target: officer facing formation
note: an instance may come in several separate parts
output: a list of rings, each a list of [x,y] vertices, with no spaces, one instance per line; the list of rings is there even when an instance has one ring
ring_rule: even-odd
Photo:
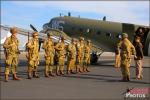
[[[75,39],[73,38],[70,44],[69,44],[67,49],[68,53],[68,57],[67,70],[67,74],[71,74],[70,73],[74,74],[75,67],[76,55],[76,50]]]
[[[121,55],[121,65],[122,77],[122,81],[130,81],[130,68],[129,70],[131,61],[131,57],[132,53],[134,56],[136,54],[134,46],[132,44],[128,39],[128,34],[124,33],[122,35],[122,41],[119,45],[119,46],[121,50],[120,57]],[[135,57],[136,59],[136,56]]]
[[[38,74],[37,73],[39,62],[39,50],[38,52],[39,48],[38,33],[39,32],[33,32],[32,37],[34,37],[30,40],[29,41],[26,45],[27,50],[28,48],[28,53],[26,57],[27,57],[29,66],[28,67],[28,79],[31,79],[32,77],[32,71],[33,73],[33,77],[38,78],[39,78]]]
[[[18,32],[17,28],[14,27],[10,29],[10,32],[12,35],[6,39],[3,46],[5,53],[6,60],[5,75],[5,82],[8,82],[9,75],[10,71],[10,67],[13,75],[13,80],[20,80],[20,78],[18,78],[16,74],[17,74],[18,60],[18,56],[20,53],[19,48],[18,50],[19,41],[16,36],[17,36],[17,32]]]
[[[83,71],[83,65],[84,51],[84,38],[82,37],[80,37],[79,42],[78,40],[76,47],[77,45],[76,50],[77,48],[77,54],[76,67],[76,71],[78,74],[78,72],[82,73]]]
[[[91,42],[92,41],[88,40],[86,46],[85,44],[84,53],[84,64],[83,71],[85,72],[89,72],[88,64],[89,65],[90,64],[90,60],[91,46]]]
[[[42,48],[45,50],[45,64],[46,62],[45,71],[45,77],[49,77],[49,75],[52,76],[54,76],[53,73],[54,57],[55,53],[54,46],[54,42],[52,40],[52,35],[51,37],[50,33],[47,34],[48,39],[44,41]]]
[[[116,46],[115,49],[115,67],[118,68],[119,68],[121,63],[119,62],[121,62],[120,51],[120,46],[122,42],[122,37],[119,37],[119,41]]]
[[[55,47],[57,59],[58,59],[57,67],[56,74],[56,75],[60,76],[58,75],[64,75],[64,71],[65,59],[66,50],[64,49],[66,49],[64,41],[64,37],[61,37],[61,42],[58,43],[58,45],[57,43]]]

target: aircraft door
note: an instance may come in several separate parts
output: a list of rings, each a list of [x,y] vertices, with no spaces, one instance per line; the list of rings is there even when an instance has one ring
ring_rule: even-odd
[[[122,30],[123,34],[124,32],[128,34],[130,40],[133,40],[134,32],[134,25],[132,24],[123,23],[122,26]]]

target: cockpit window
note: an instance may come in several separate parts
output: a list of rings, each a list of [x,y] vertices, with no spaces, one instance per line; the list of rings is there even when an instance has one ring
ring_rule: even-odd
[[[83,32],[83,29],[81,28],[78,30],[81,32]]]
[[[101,33],[101,31],[97,31],[97,33],[95,34],[100,35]]]
[[[70,29],[75,30],[75,28],[73,27]]]

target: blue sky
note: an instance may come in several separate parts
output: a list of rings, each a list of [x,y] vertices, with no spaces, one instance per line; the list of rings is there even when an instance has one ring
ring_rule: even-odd
[[[98,19],[102,19],[104,15],[105,16],[107,17],[107,20],[111,21],[129,23],[130,23],[149,26],[149,1],[1,1],[1,24],[4,25],[8,25],[15,26],[27,29],[30,29],[29,24],[33,24],[38,30],[42,30],[42,25],[50,21],[50,19],[54,17],[59,16],[59,13],[63,13],[65,16],[70,11],[72,16],[77,16],[79,15],[84,18]]]

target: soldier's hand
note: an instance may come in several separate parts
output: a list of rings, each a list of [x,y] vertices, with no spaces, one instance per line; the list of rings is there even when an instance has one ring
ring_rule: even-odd
[[[15,45],[14,41],[11,45],[10,43],[11,46],[15,46]]]
[[[137,56],[135,54],[134,59],[137,59]]]
[[[115,66],[116,70],[120,70],[120,67],[116,67]]]
[[[16,53],[21,54],[21,52],[19,51]]]
[[[27,41],[26,46],[28,46],[29,42],[28,43]]]

